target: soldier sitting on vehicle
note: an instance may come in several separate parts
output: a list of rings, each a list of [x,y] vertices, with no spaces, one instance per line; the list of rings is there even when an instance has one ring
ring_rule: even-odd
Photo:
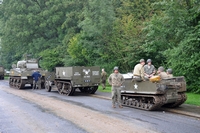
[[[172,69],[168,68],[170,69],[167,69],[167,72],[168,78],[172,78],[173,76],[172,71],[173,73]]]
[[[153,60],[149,59],[148,58],[147,63],[144,67],[144,71],[145,79],[148,79],[152,77],[152,75],[153,77],[156,71],[154,65],[152,65],[152,61]]]
[[[164,72],[164,67],[161,66],[159,67],[157,72],[158,76],[160,76],[161,79],[166,78],[168,78],[168,76],[166,72]]]
[[[133,79],[137,81],[145,81],[144,76],[144,68],[145,60],[143,59],[141,59],[139,64],[138,64],[134,67],[133,74]]]

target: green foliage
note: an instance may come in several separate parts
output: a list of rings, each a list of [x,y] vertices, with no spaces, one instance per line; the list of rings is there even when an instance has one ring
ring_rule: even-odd
[[[199,66],[199,58],[200,54],[198,50],[200,47],[200,40],[199,36],[200,32],[200,19],[199,0],[145,0],[81,0],[5,0],[0,6],[0,64],[3,64],[5,68],[9,69],[11,65],[21,59],[24,53],[32,54],[35,57],[44,56],[40,63],[43,68],[50,70],[57,66],[70,66],[74,65],[87,66],[97,65],[105,68],[108,73],[112,72],[114,66],[119,66],[120,72],[124,73],[132,70],[141,58],[147,59],[151,58],[155,67],[163,66],[172,68],[176,76],[182,75],[186,77],[187,81],[188,90],[193,92],[200,93]]]
[[[199,80],[200,74],[197,70],[199,69],[199,58],[200,54],[198,50],[200,47],[200,40],[199,35],[200,31],[199,20],[200,20],[199,16],[200,12],[197,7],[194,1],[190,1],[190,4],[188,5],[187,1],[173,1],[169,2],[165,1],[166,2],[162,2],[156,3],[156,7],[157,6],[162,8],[159,16],[154,14],[151,21],[145,24],[147,25],[145,29],[146,35],[147,36],[145,42],[146,42],[144,46],[148,55],[155,55],[155,61],[159,62],[159,63],[164,65],[164,66],[173,68],[174,72],[174,75],[182,75],[186,77],[188,86],[188,90],[199,93],[199,89],[200,82]]]
[[[33,56],[37,57],[39,53],[40,53],[47,49],[53,49],[57,47],[62,44],[62,41],[65,35],[65,29],[61,30],[61,26],[65,19],[65,14],[63,11],[65,8],[65,4],[63,4],[64,0],[57,0],[51,1],[53,0],[46,1],[36,0],[38,1],[32,0],[23,1],[25,0],[18,1],[12,0],[5,0],[1,6],[1,12],[2,12],[0,21],[2,25],[0,31],[2,43],[1,41],[1,47],[2,61],[7,68],[10,68],[11,64],[15,62],[21,58],[24,53],[28,53],[33,55]]]
[[[45,69],[51,71],[55,70],[54,69],[54,67],[58,67],[63,66],[63,61],[61,57],[60,58],[60,54],[58,48],[53,48],[55,49],[47,49],[43,51],[39,54],[42,58],[42,60],[40,62],[40,66]]]

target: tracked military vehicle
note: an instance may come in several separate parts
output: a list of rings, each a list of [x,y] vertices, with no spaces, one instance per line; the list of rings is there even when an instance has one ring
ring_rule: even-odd
[[[0,66],[0,80],[3,80],[4,78],[4,67],[2,66]]]
[[[132,78],[132,74],[128,73],[130,74],[123,74],[125,81],[123,86],[121,90],[121,95],[122,105],[140,109],[145,110],[156,110],[163,106],[170,107],[177,107],[186,101],[187,98],[185,93],[186,91],[186,84],[185,80],[183,76],[179,77],[168,78],[156,81],[136,81],[138,80]]]
[[[41,79],[41,83],[42,87],[44,87],[45,79],[45,74],[48,73],[40,68],[39,67],[39,63],[38,63],[40,59],[41,58],[37,59],[30,59],[30,56],[26,56],[26,59],[21,61],[19,61],[17,62],[17,66],[15,65],[11,66],[14,68],[10,70],[9,77],[10,75],[9,81],[9,85],[13,87],[15,87],[19,89],[20,89],[24,88],[26,84],[30,84],[31,86],[33,85],[33,81],[32,74],[34,71],[39,71],[42,76]]]
[[[69,95],[74,95],[75,90],[79,89],[82,93],[83,92],[91,94],[94,94],[97,90],[100,83],[100,67],[95,67],[97,66],[88,67],[75,66],[71,67],[56,67],[55,70],[57,72],[46,75],[47,77],[45,85],[46,90],[50,92],[53,87],[61,94],[65,94],[71,96]]]

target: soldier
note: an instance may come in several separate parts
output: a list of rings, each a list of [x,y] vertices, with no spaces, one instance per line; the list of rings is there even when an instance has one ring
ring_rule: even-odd
[[[41,78],[40,80],[41,76],[41,73],[40,75],[39,71],[34,71],[32,75],[33,79],[33,88],[31,89],[36,89],[38,86],[38,89],[41,89]]]
[[[104,69],[102,69],[101,78],[102,85],[103,91],[106,87],[106,84],[107,74]]]
[[[122,85],[124,81],[124,77],[119,73],[118,68],[119,67],[114,67],[114,73],[111,74],[108,79],[109,84],[112,86],[112,107],[115,108],[116,108],[115,103],[116,102],[118,103],[119,107],[119,108],[123,108],[121,104],[121,85]]]
[[[142,81],[146,80],[144,78],[144,68],[145,60],[143,59],[141,59],[139,64],[138,64],[134,67],[133,74],[133,78],[137,80],[137,81],[141,81],[144,80]]]
[[[172,69],[168,68],[170,69],[167,69],[167,72],[168,78],[172,78],[173,76],[172,71],[173,73]]]
[[[148,79],[152,77],[153,75],[154,77],[155,71],[156,73],[154,65],[152,65],[152,61],[153,60],[149,59],[148,58],[147,63],[144,67],[144,74],[146,79]]]
[[[157,73],[158,73],[158,77],[159,75],[161,79],[166,78],[168,78],[168,76],[166,72],[164,72],[164,67],[160,66],[162,67],[159,67]]]

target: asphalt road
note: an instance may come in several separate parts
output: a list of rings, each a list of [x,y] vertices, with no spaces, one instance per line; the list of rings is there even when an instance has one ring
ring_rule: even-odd
[[[59,95],[56,91],[48,92],[44,90],[32,90],[29,88],[25,88],[27,89],[17,91],[25,91],[33,93],[39,96],[52,98],[56,100],[71,104],[97,112],[103,115],[118,119],[124,121],[124,125],[129,124],[133,124],[141,127],[150,131],[158,132],[163,133],[200,133],[200,120],[196,118],[165,112],[163,110],[155,111],[145,111],[132,108],[125,107],[122,109],[118,108],[114,109],[111,106],[111,101],[92,97],[88,96],[84,94],[76,93],[75,96],[71,96]],[[65,133],[63,132],[72,133],[78,133],[91,132],[79,126],[73,122],[65,119],[59,116],[34,102],[30,101],[25,98],[8,93],[5,89],[15,89],[8,87],[8,81],[0,81],[0,133],[21,133],[32,132]],[[92,132],[98,132],[97,130]],[[112,132],[112,129],[109,131]],[[115,121],[112,122],[115,123]]]

